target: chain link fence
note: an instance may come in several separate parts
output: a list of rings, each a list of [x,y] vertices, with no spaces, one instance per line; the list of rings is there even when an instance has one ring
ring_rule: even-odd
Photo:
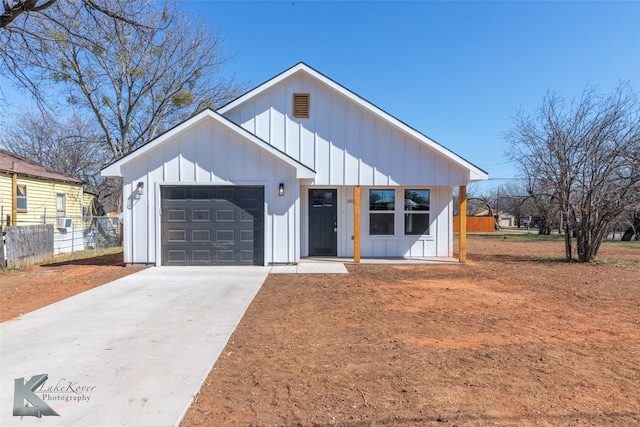
[[[47,224],[53,227],[53,248],[50,242],[41,245],[37,244],[32,247],[41,247],[45,250],[53,251],[54,255],[65,253],[73,253],[85,250],[92,250],[96,252],[109,248],[122,246],[122,225],[118,217],[112,216],[85,216],[81,217],[50,217],[39,221],[29,220],[18,220],[16,226],[7,226],[6,223],[0,224],[0,235],[2,239],[0,243],[0,265],[6,266],[9,259],[12,259],[12,254],[25,252],[25,245],[40,239],[38,234],[29,230],[33,227],[26,227],[41,224]]]

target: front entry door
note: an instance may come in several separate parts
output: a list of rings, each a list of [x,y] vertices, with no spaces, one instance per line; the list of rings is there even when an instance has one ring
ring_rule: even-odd
[[[309,189],[309,256],[337,256],[337,190],[313,189]]]

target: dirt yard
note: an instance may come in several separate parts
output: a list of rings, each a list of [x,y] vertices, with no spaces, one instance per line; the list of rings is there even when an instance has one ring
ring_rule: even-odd
[[[140,270],[139,268],[131,268],[125,267],[122,252],[95,257],[76,260],[55,261],[45,265],[36,265],[26,268],[5,273],[0,272],[0,322],[51,304],[76,294],[106,283]]]
[[[545,426],[640,425],[640,246],[603,245],[598,262],[588,265],[560,262],[564,243],[470,236],[468,262],[465,266],[349,266],[350,275],[286,275],[269,277],[237,328],[183,422],[182,426],[325,426],[419,426],[428,425],[473,426],[498,425],[502,426],[541,425]],[[34,268],[0,275],[0,298],[2,320],[35,308],[35,301],[61,289],[83,290],[107,280],[107,270],[116,276],[134,271],[128,268],[69,264]]]

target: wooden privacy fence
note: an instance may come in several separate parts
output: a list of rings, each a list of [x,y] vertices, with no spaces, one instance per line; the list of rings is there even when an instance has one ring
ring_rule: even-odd
[[[467,232],[495,232],[495,220],[493,216],[467,216]],[[459,232],[459,217],[454,215],[453,220],[453,232]]]
[[[54,251],[53,224],[38,224],[36,225],[2,227],[3,242],[0,245],[0,263],[4,263],[8,266],[13,267],[18,267],[31,264],[45,262],[52,259]]]

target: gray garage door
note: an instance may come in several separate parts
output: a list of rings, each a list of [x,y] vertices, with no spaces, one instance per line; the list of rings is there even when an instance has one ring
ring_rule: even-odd
[[[162,265],[241,265],[245,264],[264,265],[264,234],[263,230],[264,218],[264,189],[260,187],[238,187],[166,186],[161,188],[161,239]]]

